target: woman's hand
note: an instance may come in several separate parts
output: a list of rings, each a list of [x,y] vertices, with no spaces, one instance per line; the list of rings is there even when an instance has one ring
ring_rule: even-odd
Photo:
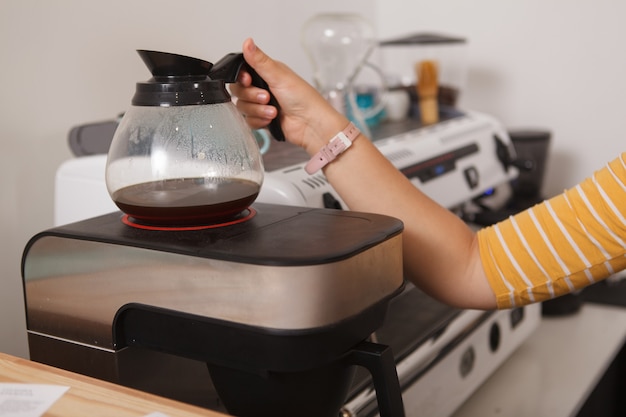
[[[278,117],[283,131],[288,141],[304,148],[310,155],[314,154],[330,140],[337,132],[342,130],[348,124],[348,120],[331,106],[319,93],[316,89],[282,63],[271,58],[255,45],[252,39],[245,39],[243,46],[243,53],[246,61],[265,81],[280,105],[280,112],[273,106],[269,105],[269,92],[263,89],[251,85],[251,75],[244,70],[240,72],[238,82],[230,86],[231,93],[237,98],[236,104],[238,109],[245,117],[250,127],[255,129],[267,126],[274,118]]]

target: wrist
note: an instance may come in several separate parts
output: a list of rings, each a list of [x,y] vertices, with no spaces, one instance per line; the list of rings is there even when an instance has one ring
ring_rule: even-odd
[[[351,147],[353,142],[360,136],[360,130],[351,122],[349,122],[346,127],[336,133],[330,140],[327,145],[323,146],[317,153],[315,153],[307,163],[304,168],[307,173],[311,175],[323,168],[333,161]]]
[[[343,130],[347,126],[350,121],[343,115],[332,108],[330,112],[326,115],[317,115],[308,127],[311,134],[310,138],[305,145],[304,148],[309,155],[312,156],[318,153],[324,146],[328,145],[329,141],[339,132]]]

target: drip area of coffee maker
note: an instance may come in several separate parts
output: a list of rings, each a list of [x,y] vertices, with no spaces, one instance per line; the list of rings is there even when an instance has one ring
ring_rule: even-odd
[[[355,368],[360,365],[372,373],[382,416],[395,417],[404,415],[394,360],[389,348],[366,340],[383,323],[389,301],[403,289],[401,246],[402,223],[396,219],[363,213],[294,207],[259,203],[250,208],[252,214],[243,221],[197,230],[148,230],[124,224],[121,211],[46,230],[33,237],[25,249],[22,266],[30,353],[32,360],[223,411],[239,416],[293,415],[323,417],[336,417],[346,398]]]

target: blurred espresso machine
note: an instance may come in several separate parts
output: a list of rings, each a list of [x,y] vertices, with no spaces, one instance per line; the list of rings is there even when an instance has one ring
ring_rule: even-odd
[[[489,225],[482,219],[493,219],[493,213],[505,207],[515,192],[512,185],[522,172],[525,179],[535,166],[532,159],[518,156],[509,133],[495,118],[482,113],[460,109],[457,104],[465,83],[465,38],[429,33],[418,33],[377,43],[384,71],[388,114],[381,117],[362,117],[352,121],[365,123],[375,145],[417,188],[467,221],[470,227],[477,229]],[[437,302],[409,283],[403,293],[391,301],[385,324],[373,334],[376,341],[393,347],[406,416],[449,416],[494,372],[537,327],[541,319],[541,306],[533,305],[509,311],[480,311],[455,309]],[[282,204],[332,208],[350,210],[321,173],[307,175],[303,168],[308,156],[283,144],[272,144],[272,150],[265,155],[267,175],[259,199]],[[379,414],[371,380],[366,374],[357,372],[341,417],[371,417]],[[418,62],[436,62],[437,72],[437,122],[424,122],[422,97],[431,93],[430,88],[419,85]],[[361,88],[353,77],[354,84],[347,89],[348,107],[357,105]],[[346,21],[362,26],[361,20],[350,16],[322,16],[317,20]],[[395,101],[398,95],[410,98],[399,115]]]

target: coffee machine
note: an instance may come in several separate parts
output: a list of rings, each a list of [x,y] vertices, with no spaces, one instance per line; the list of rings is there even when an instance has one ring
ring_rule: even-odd
[[[386,321],[375,333],[376,341],[392,347],[401,388],[406,416],[448,417],[537,329],[541,319],[541,306],[537,304],[511,310],[490,311],[457,309],[433,299],[408,282],[402,293],[390,301]],[[425,126],[415,117],[397,121],[386,121],[372,129],[373,142],[385,157],[419,189],[466,221],[475,231],[484,226],[475,220],[493,216],[480,207],[488,200],[494,207],[498,200],[505,204],[511,195],[510,183],[533,166],[526,151],[517,153],[509,134],[496,118],[483,113],[440,106],[440,122]],[[272,149],[264,156],[266,176],[258,201],[292,205],[350,210],[322,172],[309,176],[304,169],[307,159],[306,153],[282,143],[272,143]],[[380,412],[371,380],[367,374],[357,371],[346,403],[342,409],[341,417],[373,417]],[[441,279],[435,272],[431,279]]]
[[[213,408],[242,416],[281,415],[335,416],[347,394],[355,364],[369,369],[378,383],[380,405],[388,417],[404,415],[393,357],[387,347],[365,341],[383,323],[387,304],[403,287],[401,251],[401,222],[391,218],[361,213],[260,204],[252,205],[244,218],[196,230],[175,230],[140,228],[127,224],[123,213],[116,212],[44,231],[31,239],[23,255],[23,271],[29,346],[32,360]]]
[[[384,321],[388,302],[403,289],[401,221],[386,216],[255,202],[264,175],[263,164],[254,137],[229,97],[224,84],[235,80],[240,67],[245,64],[241,54],[229,54],[215,65],[195,58],[153,51],[138,51],[154,77],[137,85],[131,106],[115,131],[106,160],[106,188],[119,210],[52,228],[35,235],[25,247],[22,268],[30,359],[244,417],[292,415],[316,417],[335,417],[346,399],[356,365],[368,369],[376,387],[379,406],[384,417],[405,415],[393,355],[388,347],[367,340]]]

